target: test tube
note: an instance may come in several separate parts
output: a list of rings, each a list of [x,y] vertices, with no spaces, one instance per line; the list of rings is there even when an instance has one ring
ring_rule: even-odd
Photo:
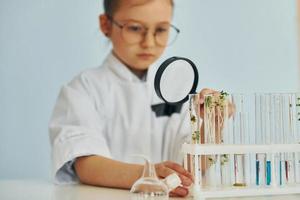
[[[296,123],[296,99],[295,94],[283,94],[283,118],[284,130],[283,128],[284,136],[283,134],[284,143],[289,144],[293,143],[296,139],[295,135]],[[285,179],[287,184],[294,184],[295,182],[295,174],[296,176],[295,167],[295,153],[285,153]]]
[[[273,144],[275,140],[274,131],[274,107],[272,99],[272,94],[261,94],[260,110],[261,114],[261,129],[263,136],[264,134],[263,140],[264,138],[263,144],[268,145],[269,145]],[[276,154],[271,153],[267,153],[266,155],[265,164],[265,183],[267,186],[271,186],[271,185],[275,186],[277,184],[276,171]]]
[[[200,144],[201,142],[201,133],[200,135],[201,121],[202,121],[200,115],[200,94],[190,94],[189,97],[189,106],[190,120],[191,128],[192,132],[191,137],[192,144]]]
[[[297,96],[295,93],[291,93],[293,94],[290,94],[290,106],[291,124],[291,135],[289,143],[294,144],[295,144],[295,141],[297,141],[297,106],[296,108],[297,100]],[[292,184],[296,184],[297,182],[297,173],[300,173],[299,169],[298,160],[298,156],[297,152],[293,152],[292,155],[292,161],[291,159],[292,165]]]
[[[229,123],[229,113],[228,109],[229,103],[229,96],[226,92],[221,92],[221,94],[217,96],[216,101],[217,99],[216,106],[216,130],[218,141],[217,139],[217,144],[230,144]],[[219,157],[220,166],[221,184],[223,186],[228,186],[231,184],[230,175],[230,155],[226,154],[220,154]]]
[[[255,131],[256,133],[255,120],[255,94],[252,93],[247,95],[247,99],[248,104],[247,108],[248,112],[248,133],[246,136],[246,144],[250,144],[252,145],[256,144],[256,136]],[[249,153],[249,156],[247,165],[248,169],[248,173],[245,174],[249,176],[250,177],[246,177],[247,183],[250,186],[255,186],[256,184],[256,153]]]
[[[219,93],[221,94],[214,94],[206,95],[204,99],[204,119],[205,141],[206,144],[223,144],[229,142],[228,119],[228,94],[224,92]],[[207,164],[206,181],[210,187],[230,185],[230,177],[229,156],[224,154],[220,155],[208,155],[206,159]]]
[[[246,142],[246,138],[249,134],[248,123],[249,117],[248,119],[249,113],[246,111],[245,106],[245,96],[241,94],[233,94],[232,97],[232,101],[236,109],[233,118],[233,126],[234,144],[245,144]],[[233,186],[246,186],[246,167],[245,158],[246,158],[244,154],[235,154],[234,157],[234,171],[235,177]]]
[[[263,109],[262,107],[263,115],[263,123],[265,138],[265,144],[270,145],[271,143],[271,121],[270,119],[271,115],[271,111],[270,107],[271,103],[270,95],[268,94],[264,94],[263,97]],[[272,177],[272,154],[268,153],[266,155],[266,185],[271,185]]]
[[[255,143],[258,144],[264,144],[265,138],[263,127],[262,119],[263,115],[262,108],[263,97],[262,94],[255,94]],[[266,154],[258,153],[260,154],[256,154],[256,185],[259,186],[263,186],[265,183],[265,177],[266,171],[265,173],[266,165],[265,167],[266,159]]]
[[[190,94],[189,97],[189,110],[190,118],[191,132],[192,130],[191,137],[191,143],[194,144],[200,144],[203,138],[201,136],[201,123],[202,121],[200,115],[200,94]],[[201,175],[202,173],[201,156],[187,154],[185,164],[186,162],[186,168],[190,173],[195,175],[195,184],[199,184],[199,188],[203,183]]]
[[[296,143],[300,144],[300,93],[295,93],[295,97],[296,113]],[[297,152],[295,157],[296,167],[295,166],[296,172],[296,183],[299,184],[300,184],[300,152]]]
[[[280,135],[281,137],[283,131],[282,110],[282,96],[283,95],[274,93],[275,94],[270,94],[271,101],[270,104],[270,111],[271,115],[270,119],[271,129],[270,127],[271,135],[271,143],[274,144],[282,144]],[[272,174],[273,182],[272,180],[273,185],[284,185],[285,183],[283,177],[282,179],[282,174],[284,174],[284,169],[282,159],[282,153],[275,153],[272,155],[274,160],[272,164],[272,170],[273,170]]]
[[[216,144],[219,139],[216,134],[216,99],[215,95],[211,94],[209,94],[204,96],[204,132],[205,144]],[[206,186],[211,188],[216,187],[219,183],[220,181],[218,180],[217,171],[219,167],[217,167],[218,162],[217,161],[218,157],[215,155],[207,155],[205,158],[205,163],[206,169],[204,174],[205,180],[205,184]]]

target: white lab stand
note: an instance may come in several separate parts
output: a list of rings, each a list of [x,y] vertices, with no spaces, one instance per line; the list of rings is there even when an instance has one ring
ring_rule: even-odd
[[[204,155],[219,155],[226,154],[230,155],[237,154],[264,153],[268,153],[272,155],[275,153],[283,153],[296,152],[300,153],[300,144],[284,144],[262,145],[227,145],[219,144],[215,145],[205,144],[188,144],[186,143],[182,145],[182,151],[185,155],[184,158],[185,166],[187,166],[187,155],[193,156],[194,160],[194,169],[199,169],[199,156]],[[198,200],[202,200],[210,198],[229,197],[257,196],[266,195],[272,195],[295,194],[300,194],[300,182],[291,185],[287,185],[279,186],[275,185],[263,186],[265,187],[255,185],[242,187],[228,186],[213,188],[202,188],[199,183],[201,182],[201,176],[198,170],[194,170],[194,177],[195,177],[193,189],[193,197]],[[295,160],[297,160],[295,168],[296,170],[300,170],[299,163],[300,158],[296,156]],[[296,180],[300,180],[299,177],[300,172],[295,175],[297,175]],[[272,176],[275,177],[274,170],[272,172]],[[273,155],[271,162],[275,159]]]

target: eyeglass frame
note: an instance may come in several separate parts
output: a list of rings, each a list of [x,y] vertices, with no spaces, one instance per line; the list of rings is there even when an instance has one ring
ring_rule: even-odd
[[[156,44],[159,46],[170,46],[175,41],[177,37],[180,32],[180,29],[178,28],[174,25],[169,23],[170,27],[174,28],[174,29],[176,32],[176,36],[173,42],[169,43],[171,44],[162,45],[157,42],[156,35],[156,30],[153,34],[153,35],[155,39]],[[108,18],[111,22],[122,30],[123,30],[124,26],[125,28],[126,23],[123,24],[123,25],[118,22],[115,20],[109,15],[107,15]],[[142,24],[145,29],[145,32],[143,34],[143,40],[147,34],[149,30],[149,27],[147,27]],[[140,42],[136,42],[135,43],[131,43],[131,44],[135,44]]]

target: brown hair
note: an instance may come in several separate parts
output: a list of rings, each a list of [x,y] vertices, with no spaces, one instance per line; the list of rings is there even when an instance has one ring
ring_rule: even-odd
[[[103,4],[104,8],[104,10],[105,14],[112,17],[119,6],[119,5],[121,2],[121,0],[104,0]],[[170,0],[170,2],[172,6],[173,7],[174,7],[174,3],[173,0]],[[146,3],[145,1],[147,0],[145,0],[144,3]]]

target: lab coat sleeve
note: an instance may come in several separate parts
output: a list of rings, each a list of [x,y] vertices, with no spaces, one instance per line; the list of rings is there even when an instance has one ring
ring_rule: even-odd
[[[78,178],[76,175],[73,164],[77,157],[91,155],[99,155],[107,157],[111,157],[105,135],[105,122],[106,118],[104,114],[104,105],[102,111],[97,110],[97,105],[101,107],[101,104],[98,104],[93,97],[93,90],[92,85],[85,76],[80,76],[72,81],[71,83],[63,87],[61,90],[49,124],[49,133],[52,149],[52,157],[55,182],[60,183],[69,183],[78,182]]]

